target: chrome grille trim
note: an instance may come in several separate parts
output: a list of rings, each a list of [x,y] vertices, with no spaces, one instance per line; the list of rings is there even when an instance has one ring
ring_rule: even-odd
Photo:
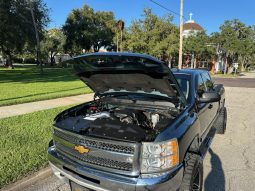
[[[139,156],[141,144],[137,143],[131,143],[120,141],[102,139],[91,137],[81,135],[64,130],[54,127],[54,133],[53,138],[56,148],[57,152],[63,156],[68,158],[82,165],[90,166],[97,169],[111,172],[121,174],[132,176],[138,176],[140,173]],[[87,153],[80,153],[74,149],[75,145],[81,145],[91,150]],[[108,145],[112,148],[109,148],[102,147],[101,143],[104,143],[104,146]],[[121,148],[120,151],[113,148]],[[87,144],[90,143],[95,143],[93,144]],[[132,153],[128,152],[132,151]]]
[[[56,129],[54,131],[54,135],[55,135],[73,143],[79,144],[83,144],[86,146],[95,148],[99,149],[112,151],[117,152],[130,154],[134,154],[135,150],[135,148],[130,146],[125,146],[117,144],[106,143],[105,141],[93,140],[89,139],[91,138],[80,137],[78,141],[77,136],[78,135],[72,136],[71,133],[68,133],[68,134]]]
[[[91,163],[89,164],[97,165],[105,167],[112,168],[120,170],[131,171],[132,169],[132,165],[131,163],[121,162],[113,160],[97,157],[88,155],[84,155],[74,152],[73,150],[63,146],[57,143],[56,145],[57,151],[61,151],[59,152],[61,153],[68,156],[71,155],[71,157],[73,157],[86,163]]]

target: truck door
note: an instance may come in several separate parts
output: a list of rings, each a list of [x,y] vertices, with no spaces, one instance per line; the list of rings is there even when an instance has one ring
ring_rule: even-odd
[[[209,126],[212,121],[213,122],[216,116],[218,108],[219,108],[219,102],[215,102],[207,104],[208,105],[209,117],[210,120],[209,121],[210,123],[208,124]],[[206,71],[202,73],[202,78],[205,83],[206,88],[208,92],[212,92],[216,90],[214,90],[214,85],[208,72]]]
[[[209,103],[199,103],[198,105],[197,103],[198,113],[201,129],[201,133],[203,134],[206,130],[211,122],[212,119],[210,118],[211,116],[211,104]],[[197,96],[200,97],[201,97],[204,92],[208,91],[207,88],[206,84],[202,77],[202,74],[200,74],[198,75],[197,84]]]

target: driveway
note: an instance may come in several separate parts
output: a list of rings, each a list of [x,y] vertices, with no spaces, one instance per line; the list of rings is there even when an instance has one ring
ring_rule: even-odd
[[[226,102],[228,113],[228,117],[227,130],[225,135],[217,135],[213,141],[211,148],[204,161],[204,185],[206,191],[222,191],[226,190],[237,191],[251,191],[255,190],[255,146],[255,130],[254,126],[255,122],[255,88],[232,88],[226,87]]]
[[[255,88],[231,87],[226,87],[226,104],[228,112],[228,117],[227,130],[225,135],[216,135],[209,151],[204,161],[204,183],[205,191],[222,191],[226,190],[237,191],[251,191],[255,190],[255,126],[254,128],[255,120]],[[68,185],[62,184],[56,177],[52,176],[24,190],[29,191],[48,191],[52,190],[57,191],[69,191]],[[253,82],[255,84],[255,78]]]

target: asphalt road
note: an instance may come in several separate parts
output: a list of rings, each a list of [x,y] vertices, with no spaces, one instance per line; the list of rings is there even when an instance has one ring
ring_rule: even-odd
[[[215,84],[220,83],[224,84],[225,87],[236,87],[255,88],[255,78],[222,78],[216,77],[218,78],[214,78]]]
[[[219,83],[224,83],[226,86],[226,105],[228,113],[227,133],[223,135],[216,135],[211,146],[211,147],[204,160],[204,191],[254,191],[255,189],[255,126],[254,128],[255,120],[255,87],[255,79],[227,79],[218,78],[215,80]],[[24,190],[28,191],[69,191],[68,185],[61,183],[56,177],[52,176],[35,184]],[[229,81],[234,80],[234,83]]]

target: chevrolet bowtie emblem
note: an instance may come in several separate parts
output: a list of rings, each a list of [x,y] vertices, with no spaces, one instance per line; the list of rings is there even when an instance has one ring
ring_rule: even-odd
[[[79,146],[75,146],[74,149],[78,151],[79,153],[84,154],[82,153],[87,153],[91,150],[87,148],[86,148],[83,146],[77,145]]]

